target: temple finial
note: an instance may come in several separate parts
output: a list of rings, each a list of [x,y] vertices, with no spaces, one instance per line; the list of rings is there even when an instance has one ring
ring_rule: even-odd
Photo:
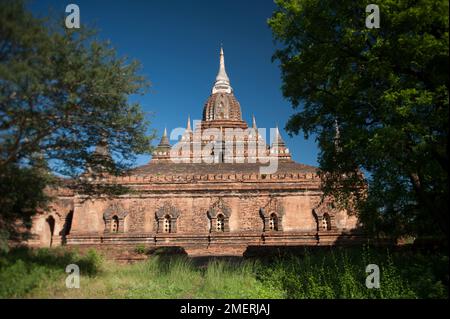
[[[220,52],[220,62],[219,69],[212,92],[213,94],[218,92],[231,93],[232,89],[230,85],[230,81],[226,72],[225,68],[224,53],[223,48],[221,45]]]

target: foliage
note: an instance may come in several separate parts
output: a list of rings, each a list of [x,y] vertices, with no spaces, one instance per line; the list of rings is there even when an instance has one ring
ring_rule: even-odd
[[[389,252],[384,249],[355,248],[338,249],[334,248],[314,249],[305,249],[301,255],[280,254],[271,259],[262,258],[242,259],[221,259],[217,258],[201,261],[174,254],[167,255],[161,254],[151,255],[147,261],[128,265],[121,265],[102,259],[93,249],[83,256],[61,249],[41,249],[33,251],[22,249],[15,250],[0,256],[0,297],[67,298],[448,298],[448,255],[440,253],[431,254],[413,251],[409,249]],[[366,267],[370,262],[379,265],[381,274],[381,289],[369,289],[365,287]],[[80,289],[66,289],[65,284],[66,274],[63,269],[72,262],[80,266]]]
[[[110,189],[100,181],[98,174],[120,175],[131,166],[137,154],[149,152],[152,135],[147,135],[148,122],[139,104],[128,102],[131,95],[144,93],[148,83],[144,77],[138,74],[140,67],[139,62],[119,57],[109,43],[98,40],[94,31],[84,26],[79,29],[68,29],[63,26],[64,19],[38,19],[26,10],[22,1],[0,0],[0,186],[0,226],[12,228],[10,222],[23,215],[22,223],[27,224],[37,208],[44,208],[47,201],[45,186],[57,186],[56,182],[91,195],[110,192],[116,194],[119,190],[113,185]],[[75,183],[49,177],[49,171],[72,179]],[[90,171],[92,179],[79,179],[81,173]]]
[[[291,116],[285,128],[292,134],[316,135],[320,146],[319,162],[326,194],[332,194],[342,206],[355,200],[367,232],[374,234],[385,234],[398,237],[403,235],[444,234],[448,237],[449,211],[447,202],[448,184],[448,73],[449,44],[448,31],[448,0],[382,0],[376,2],[380,9],[380,28],[367,29],[365,7],[372,1],[290,0],[277,0],[278,8],[268,22],[281,47],[273,57],[279,61],[282,72],[283,92],[298,112]],[[362,180],[360,171],[365,173],[367,181]]]
[[[144,244],[139,244],[135,247],[134,251],[139,254],[144,254],[146,252],[146,248]]]
[[[80,268],[80,273],[93,276],[101,271],[101,257],[94,251],[90,251],[84,256],[62,249],[48,249],[30,250],[24,247],[12,249],[8,254],[4,253],[0,254],[0,298],[11,298],[22,297],[35,289],[47,287],[50,282],[57,281],[61,286],[65,286],[65,269],[68,264],[77,264]]]
[[[45,187],[49,184],[53,183],[54,179],[50,174],[44,173],[39,165],[35,165],[28,167],[20,167],[16,164],[9,164],[0,171],[0,233],[1,231],[0,241],[1,245],[7,246],[7,240],[16,239],[26,239],[28,232],[32,225],[31,217],[33,216],[37,207],[45,208],[47,203],[50,198],[48,193],[45,192]],[[21,224],[17,225],[19,220]],[[17,231],[18,229],[23,231]]]

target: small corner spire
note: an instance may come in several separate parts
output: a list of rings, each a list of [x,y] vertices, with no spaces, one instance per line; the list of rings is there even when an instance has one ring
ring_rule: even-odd
[[[190,115],[188,115],[187,124],[186,129],[187,131],[191,131],[191,124]]]
[[[165,126],[163,134],[160,141],[159,146],[170,146],[170,144],[167,134],[167,129]]]
[[[276,123],[275,135],[274,139],[274,143],[276,143],[279,147],[280,145],[284,147],[285,143],[281,135],[279,130],[278,123]]]
[[[256,120],[254,114],[252,114],[252,126],[254,129],[258,129],[257,128]]]
[[[286,145],[280,134],[278,126],[278,123],[276,123],[275,137],[270,148],[270,149],[271,156],[276,156],[280,159],[278,160],[288,161],[292,161],[291,156],[289,150]]]

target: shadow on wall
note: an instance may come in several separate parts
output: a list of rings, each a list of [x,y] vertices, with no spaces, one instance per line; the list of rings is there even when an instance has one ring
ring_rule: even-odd
[[[188,256],[188,255],[183,247],[177,246],[163,246],[165,247],[161,247],[153,248],[149,249],[147,255],[152,256],[159,256],[163,257],[174,256],[184,256],[182,255]]]
[[[52,247],[53,243],[54,232],[55,226],[55,220],[53,216],[51,215],[47,217],[45,221],[46,223],[45,225],[47,229],[47,233],[46,244],[47,247]]]
[[[326,231],[320,231],[316,234],[320,244],[320,238],[324,239],[328,236],[332,236],[333,240],[329,241],[324,240],[327,244],[315,245],[272,245],[268,246],[262,245],[255,246],[249,245],[242,256],[251,258],[256,257],[280,257],[290,255],[297,255],[301,256],[307,250],[328,250],[334,247],[343,247],[356,246],[368,243],[368,238],[364,234],[361,229],[356,229],[340,234],[336,236],[336,233],[328,232],[329,228],[325,227]],[[381,244],[391,245],[393,243],[389,241]]]
[[[214,261],[225,262],[228,264],[233,264],[238,265],[242,262],[243,258],[242,256],[189,256],[183,247],[174,246],[172,247],[161,247],[154,249],[150,250],[148,253],[149,256],[158,256],[159,260],[162,264],[168,264],[174,259],[185,258],[192,262],[192,265],[201,269],[206,268],[210,263]]]
[[[62,243],[64,246],[67,242],[67,235],[69,235],[71,230],[73,215],[73,211],[70,211],[67,215],[65,219],[65,222],[61,231],[59,234],[60,234]]]

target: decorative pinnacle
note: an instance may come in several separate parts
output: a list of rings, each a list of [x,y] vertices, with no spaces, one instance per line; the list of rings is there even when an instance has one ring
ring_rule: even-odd
[[[279,131],[278,123],[277,122],[276,127],[274,142],[278,147],[282,146],[283,148],[285,145],[284,140],[283,140]]]
[[[252,116],[252,127],[255,129],[257,129],[256,120],[254,114]]]
[[[213,94],[218,92],[231,93],[232,89],[230,85],[230,81],[226,72],[225,68],[224,55],[223,48],[221,45],[220,54],[220,64],[219,69],[212,92]]]
[[[161,138],[159,145],[160,146],[168,146],[170,145],[169,140],[167,136],[167,128],[165,127],[163,135]]]
[[[186,129],[187,131],[191,131],[190,115],[188,115],[187,125]]]

